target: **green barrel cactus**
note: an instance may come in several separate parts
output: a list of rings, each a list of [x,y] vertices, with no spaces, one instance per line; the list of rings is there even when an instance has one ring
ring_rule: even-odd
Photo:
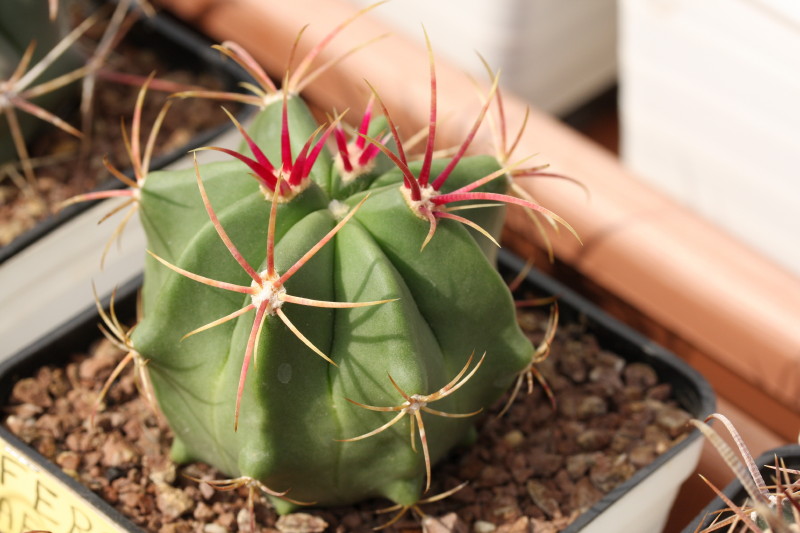
[[[223,484],[247,483],[267,492],[281,513],[301,503],[342,504],[383,496],[403,506],[413,505],[430,486],[431,466],[455,446],[473,439],[474,416],[500,398],[531,364],[535,350],[517,325],[512,295],[494,267],[493,253],[508,202],[559,218],[533,203],[507,194],[511,177],[495,157],[464,155],[492,100],[488,98],[463,144],[452,157],[435,158],[436,94],[432,89],[429,135],[421,160],[410,159],[380,98],[371,103],[349,140],[339,115],[321,127],[292,86],[262,99],[261,109],[247,131],[237,123],[244,139],[238,151],[216,148],[233,156],[227,161],[197,165],[193,169],[149,173],[140,165],[130,202],[136,201],[147,236],[149,250],[143,288],[143,316],[129,340],[147,369],[158,404],[176,434],[172,454],[177,461],[203,460],[232,477]],[[376,119],[372,107],[377,101],[384,115]],[[240,57],[243,51],[228,47],[228,54]]]

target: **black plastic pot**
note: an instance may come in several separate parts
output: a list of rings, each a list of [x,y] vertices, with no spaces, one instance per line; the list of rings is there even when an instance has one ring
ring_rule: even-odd
[[[793,444],[772,449],[765,452],[756,459],[756,463],[762,476],[767,484],[771,484],[771,480],[775,475],[775,471],[767,467],[775,464],[775,457],[784,462],[787,468],[794,469],[800,469],[800,445]],[[729,507],[717,496],[708,504],[681,533],[694,533],[702,530],[710,525],[718,515],[719,511],[723,511]],[[744,502],[748,496],[738,479],[726,486],[723,492],[730,500],[736,503]],[[725,513],[722,518],[731,514]]]
[[[552,295],[558,298],[562,323],[578,321],[596,336],[601,346],[631,361],[645,362],[654,368],[662,382],[670,382],[679,405],[700,420],[715,410],[715,396],[708,383],[695,371],[675,356],[612,318],[558,282],[534,271],[529,274],[522,290],[533,291],[542,296]],[[659,531],[663,526],[677,490],[696,465],[702,443],[699,431],[694,430],[690,435],[610,493],[575,521],[566,532],[624,532]],[[0,391],[9,394],[14,382],[35,372],[37,368],[75,351],[85,349],[90,339],[97,338],[98,317],[95,308],[83,311],[52,335],[38,341],[0,365]],[[82,497],[85,507],[94,509],[118,523],[120,531],[140,531],[96,495],[74,481],[0,425],[0,449],[5,455],[24,454],[24,459],[13,459],[18,463],[28,463],[47,473],[48,487],[58,485]],[[501,270],[507,273],[519,272],[525,265],[522,260],[502,250],[499,259]],[[128,313],[131,306],[131,296],[139,285],[135,281],[119,292],[128,295]],[[20,494],[19,499],[35,502],[36,494]],[[2,503],[3,479],[0,475],[0,501]],[[2,446],[13,448],[13,452],[3,451]],[[648,503],[659,504],[656,511]]]
[[[168,51],[168,54],[159,54],[164,60],[174,66],[198,72],[209,72],[224,83],[226,90],[240,91],[239,82],[251,80],[244,71],[231,61],[224,61],[220,54],[211,48],[213,42],[200,35],[167,13],[159,13],[152,17],[144,17],[135,24],[126,37],[142,47]],[[62,224],[87,210],[98,202],[84,202],[68,206],[56,214],[49,217],[19,236],[6,246],[0,247],[0,265],[4,262],[46,235]],[[154,158],[151,164],[151,170],[158,170],[184,156],[193,148],[209,144],[210,141],[233,127],[229,122],[216,127],[199,132],[185,145]],[[112,176],[95,190],[104,190],[124,188],[124,184]],[[237,118],[242,121],[254,110],[249,106],[244,106]],[[132,170],[128,169],[124,173],[132,178]]]

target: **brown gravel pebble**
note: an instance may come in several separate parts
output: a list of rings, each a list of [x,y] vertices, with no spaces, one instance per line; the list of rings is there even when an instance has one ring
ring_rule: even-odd
[[[583,512],[589,509],[597,501],[602,497],[604,493],[600,489],[596,487],[588,477],[581,477],[575,485],[574,490],[570,495],[570,500],[569,507],[574,510],[579,512]]]
[[[526,517],[521,517],[513,522],[509,524],[505,524],[501,526],[496,529],[496,533],[530,533],[531,529],[530,522],[530,518]]]
[[[624,370],[623,374],[626,384],[632,387],[636,387],[642,389],[646,389],[655,386],[658,382],[658,378],[654,370],[650,366],[640,363],[630,363]]]
[[[468,533],[469,530],[456,513],[452,512],[441,517],[425,516],[422,520],[422,528],[424,533]]]
[[[306,513],[299,512],[281,516],[276,523],[276,528],[282,533],[319,533],[325,530],[328,526],[327,522],[316,516]]]
[[[23,378],[16,383],[12,392],[11,401],[26,404],[30,404],[37,407],[46,408],[52,406],[52,399],[46,388],[42,388],[37,379],[33,378]]]
[[[481,520],[477,520],[473,525],[473,533],[492,533],[496,531],[497,527],[493,523]]]
[[[666,430],[670,437],[674,438],[683,433],[692,416],[680,409],[665,406],[664,408],[659,411],[656,417],[656,423],[662,428]]]
[[[641,444],[632,448],[628,454],[628,458],[631,464],[638,468],[644,467],[652,462],[657,456],[654,446],[646,444]]]
[[[632,476],[635,471],[635,467],[629,463],[624,455],[614,456],[600,455],[590,470],[589,477],[592,482],[597,489],[604,493],[610,492],[614,488]]]
[[[197,520],[201,522],[207,522],[211,520],[215,515],[215,514],[212,508],[204,502],[201,501],[196,504],[193,511],[193,517]]]
[[[156,502],[158,508],[167,521],[172,521],[191,510],[195,504],[194,500],[182,490],[163,483],[159,483],[155,485],[157,493]]]
[[[559,531],[636,471],[683,437],[689,415],[679,410],[644,366],[624,367],[622,358],[598,348],[596,341],[576,325],[560,326],[550,357],[537,367],[556,393],[558,405],[554,412],[540,386],[531,395],[521,394],[502,419],[496,416],[505,399],[478,423],[478,440],[471,448],[454,450],[433,472],[433,486],[427,497],[446,491],[467,480],[471,482],[448,499],[419,506],[425,517],[410,509],[386,532],[427,532],[519,533]],[[221,533],[251,530],[246,488],[225,492],[214,491],[208,484],[191,481],[187,476],[208,480],[228,477],[201,463],[175,467],[169,460],[170,431],[162,419],[152,414],[138,394],[133,376],[127,371],[109,391],[106,409],[97,414],[94,428],[87,423],[97,392],[113,367],[105,361],[109,346],[103,341],[96,343],[104,363],[89,363],[86,355],[77,355],[63,368],[42,368],[35,375],[18,381],[12,390],[4,424],[23,439],[53,458],[63,469],[109,501],[145,531]],[[368,531],[384,524],[395,515],[374,513],[387,506],[385,501],[369,501],[355,506],[326,509],[309,509],[279,518],[264,500],[257,499],[254,509],[258,532],[281,533]],[[542,337],[548,317],[538,313],[524,312],[520,321],[534,343]],[[560,363],[561,354],[569,352],[569,364]],[[113,364],[124,355],[114,350]],[[569,367],[569,376],[560,372]]]
[[[117,432],[113,432],[106,439],[101,448],[102,455],[101,460],[101,464],[106,467],[112,467],[117,468],[131,465],[138,457],[137,451],[132,443],[127,441]]]
[[[527,491],[532,500],[545,514],[549,519],[560,515],[560,505],[555,493],[542,482],[531,479],[526,484]]]
[[[612,440],[613,430],[604,428],[589,428],[577,435],[576,442],[581,451],[598,451],[607,447]]]

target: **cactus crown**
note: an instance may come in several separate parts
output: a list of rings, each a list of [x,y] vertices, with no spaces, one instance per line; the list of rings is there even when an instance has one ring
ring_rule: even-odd
[[[282,513],[304,502],[331,506],[381,495],[395,502],[400,513],[413,509],[431,487],[431,466],[454,446],[472,439],[472,419],[512,387],[537,376],[533,364],[546,355],[546,349],[535,350],[517,325],[511,293],[494,268],[493,253],[507,204],[519,205],[568,226],[557,215],[513,193],[510,169],[492,156],[466,156],[497,92],[497,78],[465,139],[451,157],[435,157],[437,101],[435,66],[431,55],[430,123],[421,161],[410,158],[388,110],[375,91],[349,139],[340,114],[319,126],[297,92],[310,78],[302,78],[324,42],[309,54],[279,92],[241,47],[228,42],[221,49],[253,73],[260,87],[252,86],[260,111],[247,129],[233,119],[244,141],[239,149],[208,147],[232,156],[229,161],[196,165],[192,170],[151,172],[138,186],[136,201],[148,239],[142,319],[124,343],[127,349],[147,361],[147,372],[160,408],[175,431],[173,454],[177,461],[205,460],[230,475],[219,488],[246,486],[265,493]],[[209,95],[194,91],[181,97]],[[373,114],[376,102],[384,116]]]

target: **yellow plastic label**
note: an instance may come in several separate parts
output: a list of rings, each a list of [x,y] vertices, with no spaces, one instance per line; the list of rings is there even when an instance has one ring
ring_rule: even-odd
[[[37,465],[23,453],[0,437],[0,533],[24,533],[30,531],[45,531],[53,533],[117,533],[126,531],[103,513],[77,495],[69,487],[46,470]]]

